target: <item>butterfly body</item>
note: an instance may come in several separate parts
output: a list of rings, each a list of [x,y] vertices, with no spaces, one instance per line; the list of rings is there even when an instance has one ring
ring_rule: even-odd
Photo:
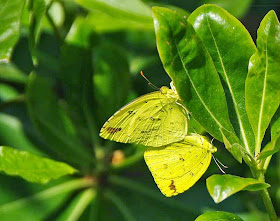
[[[204,137],[196,134],[194,135],[186,136],[184,140],[180,142],[173,143],[162,147],[155,148],[153,147],[147,148],[144,155],[146,163],[150,170],[153,176],[156,183],[163,194],[169,197],[174,196],[185,191],[195,184],[198,180],[205,172],[209,166],[211,159],[212,154],[218,150]]]
[[[187,111],[185,109],[179,102],[179,97],[174,87],[170,89],[164,85],[159,91],[154,92],[141,96],[123,107],[109,118],[103,126],[100,132],[100,136],[106,139],[124,143],[133,143],[142,144],[146,146],[150,146],[157,147],[182,140],[183,140],[187,133],[188,127]]]

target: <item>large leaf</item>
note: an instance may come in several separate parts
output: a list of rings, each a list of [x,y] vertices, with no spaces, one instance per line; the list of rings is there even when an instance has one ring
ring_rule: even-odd
[[[259,153],[262,140],[271,119],[279,106],[280,98],[280,62],[279,64],[280,56],[280,24],[274,11],[270,11],[263,19],[258,30],[257,45],[257,52],[250,58],[249,71],[246,83],[245,100],[246,98],[246,107],[247,113],[255,135],[256,145],[256,154]]]
[[[12,0],[14,1],[6,0],[2,0],[0,3],[0,25],[1,23],[0,32],[0,61],[2,60],[9,61],[12,51],[12,50],[18,39],[20,34],[20,22],[21,16],[25,2],[25,0]]]
[[[16,175],[21,177],[25,179],[30,182],[45,183],[52,179],[56,179],[62,176],[75,173],[77,171],[70,166],[64,163],[55,161],[47,158],[43,158],[25,151],[19,151],[15,149],[1,145],[0,150],[0,171],[2,171],[9,175]]]
[[[250,35],[243,25],[235,18],[223,9],[214,5],[204,5],[195,10],[189,17],[188,20],[193,26],[196,32],[202,41],[212,58],[216,68],[226,85],[228,94],[228,104],[231,104],[230,115],[232,122],[236,122],[233,126],[243,142],[248,153],[253,154],[254,150],[254,135],[245,110],[245,81],[247,76],[249,59],[256,50],[255,45]]]
[[[221,141],[223,140],[219,128],[223,127],[229,131],[234,132],[228,116],[227,106],[224,92],[218,75],[212,60],[210,56],[204,47],[200,39],[196,34],[192,26],[186,21],[185,17],[176,12],[166,8],[154,7],[153,10],[154,22],[156,34],[158,51],[164,67],[166,71],[172,79],[179,94],[184,104],[198,123],[208,131],[212,136]]]
[[[76,0],[76,2],[90,10],[96,10],[103,11],[109,14],[110,15],[115,16],[121,18],[125,18],[142,22],[143,23],[152,23],[152,16],[150,7],[148,6],[140,0],[121,0],[123,1],[115,0],[109,0],[111,1],[103,0]]]
[[[75,163],[75,165],[82,165],[86,166],[90,164],[91,160],[91,156],[90,151],[86,149],[78,138],[74,127],[71,121],[62,106],[58,103],[56,95],[52,91],[53,87],[52,83],[50,79],[36,76],[34,73],[30,75],[26,95],[28,110],[34,124],[41,135],[49,145],[58,155],[62,159],[68,162]]]
[[[195,221],[214,221],[218,220],[223,221],[244,221],[240,217],[234,214],[228,212],[218,211],[215,211],[211,212],[207,212],[199,216]]]
[[[217,0],[203,0],[201,1],[205,4],[215,4],[225,9],[230,13],[236,17],[239,18],[243,17],[248,10],[253,0],[237,0],[233,1]]]
[[[216,203],[218,203],[224,200],[230,196],[240,191],[245,190],[252,191],[256,191],[268,188],[270,185],[266,183],[264,183],[252,178],[244,178],[227,174],[228,175],[212,175],[211,177],[207,178],[206,183],[208,191],[211,196]]]

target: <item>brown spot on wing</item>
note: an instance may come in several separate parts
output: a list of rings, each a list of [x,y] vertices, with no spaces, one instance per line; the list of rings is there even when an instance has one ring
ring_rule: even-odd
[[[174,180],[171,180],[171,184],[169,186],[170,190],[174,190],[174,193],[176,193],[177,189],[176,191],[176,186],[174,184]]]
[[[122,128],[119,128],[107,127],[106,130],[108,133],[113,134],[117,133],[117,132],[121,131]]]

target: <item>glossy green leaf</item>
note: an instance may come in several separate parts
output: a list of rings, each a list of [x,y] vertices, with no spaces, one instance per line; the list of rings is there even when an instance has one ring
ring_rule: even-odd
[[[69,181],[59,184],[54,185],[32,195],[8,202],[0,205],[0,211],[1,209],[0,218],[2,220],[25,220],[32,221],[45,220],[52,212],[56,212],[58,208],[65,204],[73,192],[93,185],[91,179],[78,179]]]
[[[280,24],[274,11],[270,11],[263,19],[258,30],[257,45],[257,52],[250,58],[249,71],[246,81],[246,92],[245,90],[246,107],[247,113],[255,135],[256,145],[256,154],[259,153],[262,140],[266,130],[271,120],[279,105],[280,99],[280,77],[278,73],[280,72],[280,66],[279,62],[280,58]]]
[[[77,3],[86,8],[90,10],[98,10],[103,11],[109,14],[110,15],[122,18],[128,18],[142,22],[148,23],[152,23],[152,16],[150,7],[146,5],[146,4],[139,0],[121,0],[123,1],[115,0],[109,0],[111,1],[103,0],[76,0]]]
[[[6,64],[7,63],[3,63],[1,64],[0,65],[0,79],[4,81],[16,83],[26,83],[27,81],[27,76],[23,73],[14,65],[10,63]]]
[[[222,8],[214,5],[203,5],[195,10],[189,17],[188,20],[193,26],[196,32],[201,39],[212,58],[216,68],[226,86],[227,102],[229,105],[230,116],[234,126],[248,153],[253,154],[254,150],[254,135],[245,110],[245,81],[247,76],[249,59],[257,49],[249,33],[239,21]]]
[[[244,178],[227,174],[225,175],[212,175],[211,177],[207,178],[206,183],[208,191],[210,195],[216,203],[218,203],[224,200],[230,196],[240,191],[244,190],[253,191],[257,191],[265,189],[269,187],[270,187],[270,185],[266,183],[264,183],[252,178]]]
[[[20,20],[23,9],[24,3],[25,5],[25,0],[12,0],[14,1],[6,0],[2,0],[0,3],[0,9],[1,7],[0,16],[0,22],[1,26],[0,29],[0,60],[9,61],[11,56],[12,51],[19,37],[20,33]]]
[[[64,163],[55,161],[47,158],[40,157],[31,153],[25,151],[21,151],[5,146],[0,146],[0,170],[4,172],[9,175],[15,176],[19,176],[25,179],[30,182],[42,183],[46,183],[52,179],[56,179],[62,176],[72,174],[76,172],[76,170],[70,166]]]
[[[246,13],[251,5],[253,0],[237,0],[233,1],[217,0],[203,0],[201,1],[205,4],[215,4],[225,9],[230,13],[236,17],[238,18],[242,18]]]
[[[229,131],[234,132],[228,116],[227,107],[225,96],[220,80],[212,60],[210,56],[204,47],[200,39],[196,34],[192,26],[186,21],[185,16],[181,17],[179,13],[166,8],[154,7],[153,10],[154,22],[156,34],[158,51],[162,62],[165,69],[173,81],[183,103],[198,123],[213,136],[220,141],[224,140],[218,128],[223,127]]]
[[[240,141],[234,133],[228,131],[223,128],[220,128],[220,130],[222,134],[224,143],[226,148],[234,157],[239,163],[242,163],[242,156],[240,146],[241,148]]]
[[[218,211],[214,211],[212,212],[207,212],[201,215],[194,220],[197,221],[218,221],[216,220],[223,221],[244,221],[240,217],[234,214],[228,212]]]
[[[75,163],[75,165],[88,165],[91,161],[91,156],[90,151],[83,146],[78,138],[74,127],[66,112],[58,102],[57,98],[52,89],[53,85],[50,79],[36,76],[36,74],[32,73],[29,78],[28,86],[27,88],[26,95],[28,110],[32,120],[38,131],[45,140],[52,150],[57,153],[60,158],[67,162]]]

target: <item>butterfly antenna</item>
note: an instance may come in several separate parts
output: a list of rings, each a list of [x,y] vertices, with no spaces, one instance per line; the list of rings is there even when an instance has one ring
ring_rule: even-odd
[[[143,73],[143,71],[140,71],[141,76],[147,81],[149,86],[153,88],[153,89],[160,90],[160,88],[156,86],[152,83],[150,81]]]
[[[213,158],[216,164],[220,170],[223,174],[226,174],[226,172],[222,169],[220,165],[219,166],[220,161],[219,161],[215,158],[213,154],[212,153],[212,158]],[[221,164],[221,165],[225,166],[222,164]],[[218,162],[219,162],[219,163],[218,164]]]

